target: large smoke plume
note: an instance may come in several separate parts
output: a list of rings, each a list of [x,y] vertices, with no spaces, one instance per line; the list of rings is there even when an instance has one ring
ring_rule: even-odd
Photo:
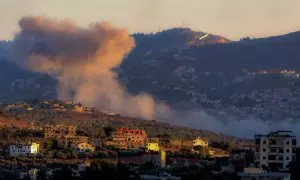
[[[123,59],[135,46],[134,40],[125,29],[119,29],[106,22],[92,24],[85,28],[80,27],[70,20],[58,21],[43,17],[24,17],[19,23],[21,30],[14,39],[13,44],[13,53],[18,56],[18,63],[30,70],[49,74],[59,80],[58,91],[59,99],[81,102],[88,105],[102,108],[109,111],[118,112],[126,115],[148,119],[154,118],[168,123],[177,124],[193,128],[205,129],[246,138],[250,138],[256,133],[266,133],[271,130],[282,129],[298,131],[299,127],[299,123],[290,120],[277,122],[264,121],[255,119],[237,120],[231,120],[213,117],[200,110],[185,112],[176,111],[164,105],[155,102],[151,96],[143,93],[135,96],[129,94],[119,83],[116,75],[113,70],[121,64]],[[70,90],[75,92],[75,94],[70,94]]]
[[[60,21],[53,20],[45,17],[25,17],[18,22],[21,30],[16,36],[13,42],[13,50],[20,60],[19,63],[30,70],[49,74],[55,77],[61,82],[58,88],[59,99],[68,100],[73,100],[77,102],[81,102],[90,106],[95,106],[104,108],[109,111],[116,111],[127,115],[149,119],[153,118],[155,110],[155,103],[151,96],[145,94],[141,94],[134,96],[128,94],[118,82],[117,77],[113,70],[119,66],[126,55],[136,46],[133,38],[129,36],[127,30],[117,28],[107,22],[95,23],[86,28],[79,27],[73,22],[68,20]],[[70,89],[76,93],[70,96]]]

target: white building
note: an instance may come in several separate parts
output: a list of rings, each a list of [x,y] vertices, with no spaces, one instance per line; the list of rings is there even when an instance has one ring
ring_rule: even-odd
[[[25,156],[30,155],[34,155],[38,154],[39,150],[39,144],[35,143],[31,143],[27,144],[13,144],[9,146],[9,155],[12,157],[20,156],[21,155]]]
[[[239,171],[238,176],[241,177],[241,180],[290,180],[290,174],[288,173],[270,172],[268,172],[260,168],[246,168],[245,167],[244,172],[240,172]]]
[[[195,138],[197,139],[193,140],[193,145],[194,147],[199,146],[204,147],[208,147],[208,142],[199,138]]]
[[[32,169],[27,172],[21,172],[20,175],[20,179],[25,179],[36,180],[37,178],[38,173],[38,169]]]
[[[296,137],[292,135],[291,131],[275,131],[277,132],[272,132],[266,135],[256,135],[255,138],[256,147],[255,160],[255,164],[259,166],[260,167],[265,167],[269,169],[270,170],[282,170],[284,171],[289,170],[289,163],[294,160],[296,159]]]

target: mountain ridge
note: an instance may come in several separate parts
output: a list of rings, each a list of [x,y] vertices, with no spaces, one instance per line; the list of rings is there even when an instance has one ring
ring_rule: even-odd
[[[210,44],[186,47],[182,41],[174,46],[163,45],[155,47],[151,45],[142,47],[141,43],[149,43],[147,38],[144,42],[139,38],[136,47],[116,70],[120,82],[133,94],[144,92],[151,94],[155,99],[165,102],[175,109],[184,110],[195,109],[206,112],[220,119],[225,115],[227,120],[233,117],[237,119],[252,118],[271,120],[277,120],[291,118],[300,118],[300,104],[292,100],[300,98],[300,85],[299,81],[300,71],[300,32],[294,32],[289,34],[258,39],[245,39],[222,44]],[[0,60],[2,70],[0,74],[2,84],[0,90],[1,97],[3,104],[31,98],[42,99],[56,99],[56,81],[49,76],[30,72],[15,65],[9,65]],[[271,94],[280,94],[279,101],[275,103],[279,108],[272,106],[274,99]],[[156,34],[148,36],[154,38],[153,42],[158,42]],[[9,72],[16,72],[8,75]]]

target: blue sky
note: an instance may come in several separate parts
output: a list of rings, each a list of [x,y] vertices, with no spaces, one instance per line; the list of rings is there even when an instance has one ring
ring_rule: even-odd
[[[128,28],[130,32],[151,32],[172,27],[184,26],[189,27],[195,30],[203,31],[224,36],[230,39],[236,40],[243,36],[260,37],[288,33],[288,32],[300,30],[300,0],[0,0],[0,20],[1,24],[0,33],[0,39],[11,39],[18,30],[18,21],[22,16],[33,15],[45,15],[59,19],[71,19],[80,25],[85,26],[92,22],[106,20],[120,27]]]

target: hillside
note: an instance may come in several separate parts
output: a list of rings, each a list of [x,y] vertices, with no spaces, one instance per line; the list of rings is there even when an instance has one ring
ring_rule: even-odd
[[[155,99],[165,102],[177,110],[183,111],[193,109],[197,111],[203,111],[219,120],[237,119],[237,120],[250,118],[284,122],[288,123],[288,127],[297,127],[290,124],[290,121],[280,121],[286,119],[296,120],[300,118],[300,59],[300,32],[296,32],[285,35],[255,39],[246,39],[236,42],[219,43],[222,37],[216,36],[206,36],[214,43],[196,42],[192,45],[185,45],[189,42],[206,35],[206,33],[192,31],[188,29],[173,29],[154,34],[134,34],[137,46],[125,60],[120,68],[116,69],[120,81],[131,93],[146,92],[153,95]],[[2,57],[0,73],[0,100],[5,104],[27,99],[55,99],[56,83],[50,76],[29,72]],[[261,132],[269,131],[269,126],[260,121]],[[203,128],[200,122],[195,128]],[[275,123],[273,128],[278,128]],[[256,129],[253,123],[252,129]],[[183,123],[188,124],[188,122],[182,121]]]
[[[141,91],[148,92],[158,98],[176,106],[182,106],[182,104],[191,104],[186,108],[195,107],[201,107],[223,111],[227,109],[243,116],[257,116],[267,118],[283,119],[289,116],[295,117],[299,117],[300,114],[295,113],[299,106],[292,107],[293,112],[284,112],[278,117],[272,114],[271,101],[270,93],[283,94],[282,101],[278,101],[284,106],[288,103],[295,104],[292,99],[298,99],[300,94],[299,84],[300,62],[300,41],[299,32],[289,34],[280,36],[261,39],[252,39],[225,44],[221,44],[209,45],[178,50],[172,49],[162,52],[146,54],[126,60],[122,66],[120,78],[125,85],[134,93]],[[245,112],[239,112],[241,107],[249,107],[266,108],[265,114],[258,114]],[[241,104],[244,98],[250,98],[251,103]],[[253,111],[249,109],[244,111]]]
[[[153,120],[144,120],[115,114],[111,114],[97,110],[91,110],[84,106],[85,112],[77,112],[74,108],[76,104],[65,103],[57,100],[51,101],[29,101],[6,105],[2,106],[0,117],[0,126],[2,118],[6,125],[15,124],[19,124],[20,128],[28,126],[28,124],[35,124],[35,126],[42,126],[48,124],[66,124],[78,126],[81,129],[86,133],[92,136],[101,136],[102,128],[110,126],[115,129],[122,127],[145,129],[150,137],[162,136],[169,135],[172,139],[181,138],[186,138],[191,139],[197,137],[201,137],[213,142],[225,142],[240,147],[245,144],[251,143],[251,141],[241,139],[217,133],[204,130],[192,129],[160,122]],[[56,108],[61,107],[61,110]]]
[[[0,104],[5,103],[28,99],[37,97],[44,98],[54,98],[56,93],[55,94],[55,89],[56,84],[55,80],[46,75],[38,73],[31,72],[20,67],[12,62],[3,60],[3,61],[0,60],[0,100]]]
[[[133,52],[134,53],[158,52],[163,50],[172,49],[181,49],[190,47],[195,46],[201,46],[211,44],[219,44],[228,43],[231,41],[223,37],[202,32],[194,31],[188,28],[175,28],[169,29],[156,33],[146,34],[141,33],[132,35],[135,39],[136,43],[136,47]]]

